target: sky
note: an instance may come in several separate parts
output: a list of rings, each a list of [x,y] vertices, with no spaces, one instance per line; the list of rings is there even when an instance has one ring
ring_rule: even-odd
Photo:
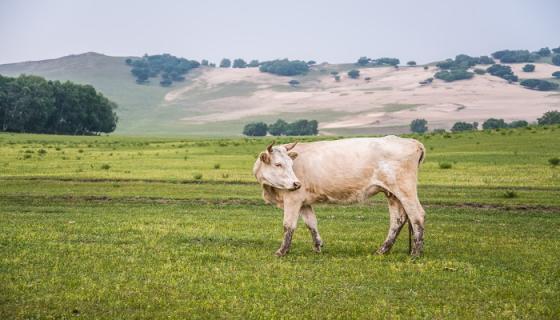
[[[560,0],[450,0],[434,1],[368,0],[323,1],[307,0],[291,1],[242,0],[230,1],[200,0],[196,1],[164,0],[153,1],[81,0],[0,0],[0,64],[33,60],[40,60],[93,51],[113,56],[140,56],[144,54],[168,53],[190,59],[206,59],[218,63],[223,57],[265,60],[280,58],[311,60],[334,63],[355,62],[359,56],[400,58],[402,63],[412,60],[423,63],[445,59],[461,53],[472,55],[486,55],[501,49],[523,49],[536,50],[544,46],[560,47]]]

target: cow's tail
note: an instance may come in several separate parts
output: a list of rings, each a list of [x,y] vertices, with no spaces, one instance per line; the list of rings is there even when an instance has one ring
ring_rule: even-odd
[[[423,162],[425,158],[426,151],[424,145],[422,143],[418,142],[417,141],[419,150],[420,153],[420,156],[418,162],[418,166],[420,166]]]

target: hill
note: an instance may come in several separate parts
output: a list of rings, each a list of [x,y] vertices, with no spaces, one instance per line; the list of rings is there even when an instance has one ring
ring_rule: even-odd
[[[433,76],[437,68],[431,65],[427,71],[422,67],[374,67],[358,68],[362,74],[358,80],[346,77],[346,71],[357,67],[352,64],[324,64],[313,66],[306,76],[285,77],[259,72],[257,68],[229,69],[203,67],[190,72],[186,80],[165,88],[156,83],[138,86],[125,63],[126,57],[113,57],[95,53],[86,53],[48,60],[0,65],[0,74],[8,76],[23,74],[36,74],[49,79],[66,80],[92,85],[118,104],[120,121],[117,133],[126,134],[175,135],[179,134],[204,135],[239,135],[244,124],[258,120],[272,122],[279,118],[290,120],[309,117],[320,121],[321,134],[407,133],[410,120],[417,118],[427,118],[430,128],[450,128],[455,121],[482,121],[490,117],[500,117],[508,121],[521,119],[533,121],[547,110],[560,108],[560,93],[528,90],[499,78],[488,75],[476,75],[473,79],[449,83],[437,80],[428,85],[420,85],[419,82]],[[519,78],[550,78],[551,73],[560,68],[546,63],[536,63],[536,72],[526,73],[521,71],[523,64],[510,64]],[[342,78],[338,82],[333,79],[331,71],[338,71]],[[295,87],[287,83],[294,78],[301,83]]]

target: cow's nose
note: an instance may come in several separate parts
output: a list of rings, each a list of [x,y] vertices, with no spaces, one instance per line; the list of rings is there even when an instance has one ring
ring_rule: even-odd
[[[294,182],[293,184],[294,190],[296,190],[300,188],[301,187],[301,183],[299,182]]]

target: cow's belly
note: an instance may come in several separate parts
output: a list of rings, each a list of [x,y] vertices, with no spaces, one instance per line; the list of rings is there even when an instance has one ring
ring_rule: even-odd
[[[311,189],[305,190],[309,193],[305,204],[320,203],[354,203],[361,202],[378,193],[384,191],[384,189],[377,185],[368,185],[357,188],[348,187],[346,188],[317,189]]]

